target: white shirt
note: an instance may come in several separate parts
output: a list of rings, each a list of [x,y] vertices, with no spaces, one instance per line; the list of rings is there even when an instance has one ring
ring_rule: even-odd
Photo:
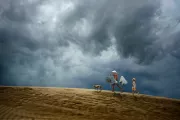
[[[111,76],[111,81],[112,79],[111,84],[118,83],[117,80],[114,79],[114,76]]]
[[[136,88],[136,82],[134,80],[132,83],[132,87]]]

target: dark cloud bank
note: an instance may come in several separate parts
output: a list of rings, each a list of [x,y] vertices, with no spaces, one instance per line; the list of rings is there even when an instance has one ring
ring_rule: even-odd
[[[92,84],[103,84],[107,90],[110,86],[105,82],[105,78],[114,68],[118,71],[120,75],[124,75],[129,82],[125,89],[127,91],[131,91],[131,81],[132,77],[137,77],[137,87],[141,93],[177,98],[180,98],[180,30],[178,13],[180,4],[174,0],[170,1],[166,0],[155,0],[151,2],[147,0],[138,0],[135,2],[131,0],[116,0],[110,1],[106,0],[102,0],[97,3],[96,1],[75,0],[71,1],[46,0],[42,1],[38,0],[27,1],[21,0],[16,1],[8,0],[0,0],[0,85],[22,85],[74,87],[85,87],[90,88]]]

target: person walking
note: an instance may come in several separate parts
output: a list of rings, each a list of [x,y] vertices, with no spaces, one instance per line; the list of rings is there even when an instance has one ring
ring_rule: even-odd
[[[112,72],[113,79],[111,83],[112,88],[112,92],[114,92],[114,87],[117,86],[120,90],[122,93],[122,88],[119,86],[118,81],[118,74],[114,69]]]
[[[139,93],[136,88],[136,78],[133,78],[132,81],[132,93],[134,96],[134,93],[138,93],[139,95]]]

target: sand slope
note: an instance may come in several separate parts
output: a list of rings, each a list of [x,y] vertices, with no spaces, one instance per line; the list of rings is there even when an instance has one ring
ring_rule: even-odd
[[[123,93],[121,98],[117,93],[114,97],[110,91],[103,91],[100,93],[98,93],[93,90],[84,89],[56,88],[49,88],[27,87],[0,87],[0,120],[13,120],[11,119],[18,120],[57,120],[92,120],[152,120],[180,120],[180,100],[176,100],[164,98],[149,96],[142,95],[138,95],[134,98],[131,94]]]

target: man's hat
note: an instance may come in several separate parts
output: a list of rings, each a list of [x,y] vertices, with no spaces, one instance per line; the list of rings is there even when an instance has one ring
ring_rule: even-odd
[[[113,73],[117,73],[114,69],[112,72]]]

